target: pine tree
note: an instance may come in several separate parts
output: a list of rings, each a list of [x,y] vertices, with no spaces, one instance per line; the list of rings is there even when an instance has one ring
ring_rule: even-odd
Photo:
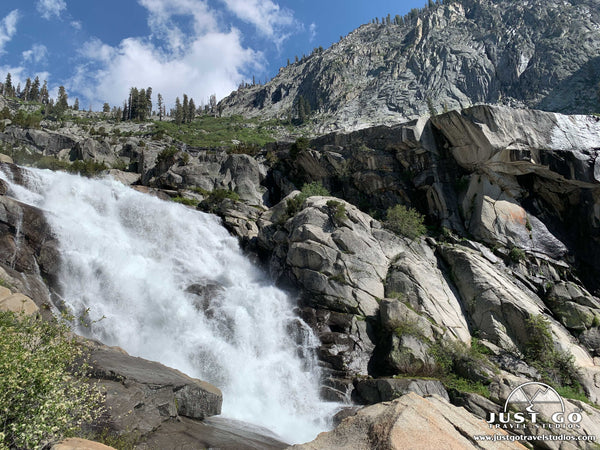
[[[146,116],[151,118],[152,114],[152,99],[151,101],[152,93],[152,89],[153,88],[149,87],[146,90]]]
[[[189,100],[187,94],[183,94],[182,114],[182,122],[185,123],[189,122],[188,113],[189,104]]]
[[[40,98],[41,102],[45,105],[49,104],[50,101],[49,94],[47,86],[47,82],[45,79],[42,87],[40,91]]]
[[[68,96],[64,87],[65,86],[60,86],[59,89],[56,103],[55,108],[54,108],[57,114],[60,114],[64,112],[68,107]]]
[[[124,101],[122,111],[122,121],[126,121],[129,120],[129,111],[128,102],[126,101]]]
[[[175,108],[172,114],[174,116],[174,120],[176,124],[181,124],[183,121],[183,113],[182,108],[181,101],[178,96],[177,98],[176,96],[175,104]]]
[[[158,109],[159,121],[162,121],[163,113],[163,106],[164,108],[163,102],[163,98],[161,94],[159,93],[157,97],[158,105]]]
[[[29,76],[26,80],[25,88],[24,89],[22,94],[22,98],[26,101],[30,101],[31,91],[31,84],[32,84],[30,79]]]
[[[216,94],[212,94],[209,98],[209,105],[211,113],[213,113],[216,117],[217,112],[217,108],[216,110],[217,105]]]
[[[78,98],[76,98],[74,103],[73,106],[73,110],[78,111],[79,109],[79,102]]]
[[[188,121],[191,122],[193,121],[196,115],[196,107],[193,98],[190,98],[188,106],[188,112],[187,117],[188,115]]]
[[[29,100],[32,101],[36,102],[40,101],[40,81],[38,76],[36,76],[32,84],[30,92],[30,96]]]
[[[135,119],[142,121],[146,120],[147,110],[147,100],[148,100],[145,89],[138,90],[138,95],[136,99],[136,106]]]
[[[110,113],[111,111],[111,110],[110,106],[108,102],[105,102],[103,105],[103,113]]]
[[[10,73],[7,73],[6,79],[4,84],[3,93],[5,96],[9,97],[14,96],[14,89],[12,85],[12,77]]]

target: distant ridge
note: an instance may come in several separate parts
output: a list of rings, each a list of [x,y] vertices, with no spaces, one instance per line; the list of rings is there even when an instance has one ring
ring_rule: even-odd
[[[508,0],[460,0],[430,7],[410,16],[401,24],[364,24],[326,50],[317,49],[310,55],[280,70],[279,74],[266,84],[242,87],[223,100],[219,105],[224,115],[240,114],[251,117],[300,119],[307,104],[320,132],[335,129],[356,129],[371,125],[398,122],[424,114],[481,103],[504,104],[572,114],[600,112],[600,2],[596,0],[531,0],[523,2]]]

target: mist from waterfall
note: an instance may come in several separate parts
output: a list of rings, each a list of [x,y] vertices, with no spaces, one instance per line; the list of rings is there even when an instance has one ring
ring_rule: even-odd
[[[319,343],[310,328],[293,313],[294,305],[285,293],[274,286],[240,251],[236,239],[230,236],[216,217],[141,193],[110,179],[92,180],[59,172],[27,170],[27,188],[11,183],[11,195],[22,201],[41,208],[59,242],[61,264],[59,282],[63,302],[76,315],[86,313],[94,324],[79,330],[81,334],[124,349],[130,354],[157,361],[215,385],[223,391],[223,416],[245,421],[268,428],[286,441],[296,443],[311,440],[328,426],[327,420],[335,406],[319,399],[320,375],[314,350]],[[10,182],[9,177],[0,172],[0,177]]]

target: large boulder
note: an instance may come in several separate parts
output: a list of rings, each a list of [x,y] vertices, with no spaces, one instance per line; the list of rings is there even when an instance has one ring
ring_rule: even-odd
[[[68,438],[58,443],[53,445],[50,450],[115,450],[114,447],[110,447],[101,443],[79,438]]]
[[[190,157],[187,161],[179,161],[164,168],[159,164],[149,175],[148,184],[152,186],[170,189],[181,189],[195,187],[208,191],[212,191],[216,189],[223,189],[236,192],[242,200],[252,205],[264,205],[267,199],[266,190],[261,184],[266,176],[266,168],[253,157],[245,154],[228,154],[224,152],[218,153],[203,151],[194,157]]]
[[[436,449],[443,448],[460,450],[465,449],[525,449],[522,445],[510,441],[488,442],[484,440],[477,440],[475,436],[481,436],[498,434],[506,436],[507,433],[502,430],[490,430],[488,424],[472,415],[464,409],[453,406],[438,396],[424,398],[411,392],[393,401],[381,403],[364,408],[355,415],[343,420],[341,424],[332,431],[322,433],[314,440],[308,443],[289,447],[296,450],[344,449],[351,450],[369,450],[374,448],[397,449]]]
[[[202,419],[221,413],[222,395],[219,389],[205,382],[191,378],[180,372],[158,363],[130,356],[120,349],[108,347],[90,342],[91,349],[89,357],[92,375],[106,391],[106,404],[110,413],[110,418],[106,426],[119,432],[145,434],[155,429],[165,421],[183,416],[195,419]]]
[[[376,315],[378,308],[378,300],[385,296],[384,282],[390,260],[401,251],[404,245],[401,240],[382,228],[380,224],[354,206],[330,197],[310,197],[305,202],[303,209],[287,222],[284,229],[287,236],[279,236],[285,240],[281,248],[287,251],[274,253],[271,258],[272,272],[277,276],[286,278],[303,287],[311,306],[316,306],[335,311],[370,316]],[[262,240],[269,248],[274,248],[274,242],[263,235]],[[336,217],[337,211],[343,212]]]
[[[17,313],[22,313],[26,315],[36,315],[39,311],[39,307],[34,303],[32,299],[25,295],[20,293],[13,293],[7,288],[0,286],[0,311],[9,311]]]

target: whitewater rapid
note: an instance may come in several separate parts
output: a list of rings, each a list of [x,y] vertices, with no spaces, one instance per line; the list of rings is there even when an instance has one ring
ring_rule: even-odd
[[[218,218],[138,192],[111,179],[89,179],[60,172],[27,170],[27,188],[12,183],[6,174],[0,174],[11,186],[11,196],[42,209],[59,243],[61,262],[59,281],[63,303],[77,316],[86,312],[93,325],[78,332],[108,344],[122,347],[130,354],[157,361],[215,385],[223,391],[223,416],[266,427],[290,443],[306,442],[328,427],[328,419],[336,406],[319,399],[320,377],[315,351],[318,341],[308,326],[293,313],[294,305],[285,293],[275,287],[241,252],[236,241],[220,224]]]

